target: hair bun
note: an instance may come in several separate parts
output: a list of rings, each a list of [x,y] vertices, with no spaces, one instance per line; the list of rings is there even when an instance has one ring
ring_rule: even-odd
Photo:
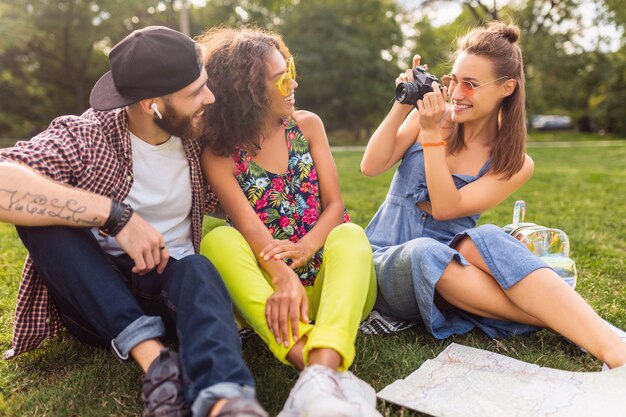
[[[489,25],[489,29],[499,33],[503,37],[513,44],[517,42],[520,36],[520,30],[518,26],[513,24],[506,24],[502,22],[493,22]]]

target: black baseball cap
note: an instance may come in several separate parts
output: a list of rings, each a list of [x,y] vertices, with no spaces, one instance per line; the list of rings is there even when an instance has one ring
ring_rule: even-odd
[[[126,106],[147,98],[160,97],[180,90],[199,78],[202,68],[202,60],[198,61],[196,54],[196,43],[187,35],[163,26],[150,26],[134,31],[113,47],[109,55],[111,70],[100,78],[91,91],[90,104],[95,110],[109,110]]]

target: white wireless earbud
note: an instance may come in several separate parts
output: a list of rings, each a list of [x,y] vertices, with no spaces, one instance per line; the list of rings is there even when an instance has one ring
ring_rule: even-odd
[[[162,115],[159,110],[156,103],[152,103],[150,107],[154,112],[154,114],[156,114],[159,119],[161,119],[163,118]]]

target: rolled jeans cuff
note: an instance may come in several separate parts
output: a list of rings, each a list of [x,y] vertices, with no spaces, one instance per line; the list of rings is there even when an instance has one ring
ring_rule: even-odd
[[[121,361],[128,361],[130,352],[136,345],[144,341],[165,336],[166,332],[164,323],[160,317],[150,316],[141,316],[125,328],[115,339],[111,340],[112,350]]]
[[[202,390],[195,399],[191,408],[192,414],[193,417],[206,417],[216,401],[223,398],[228,399],[237,397],[241,397],[250,399],[254,399],[256,395],[254,387],[239,384],[231,382],[222,382]]]

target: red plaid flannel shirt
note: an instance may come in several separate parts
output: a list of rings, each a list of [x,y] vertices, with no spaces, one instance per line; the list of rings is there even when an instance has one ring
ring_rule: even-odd
[[[123,200],[127,197],[133,182],[133,173],[131,145],[127,130],[127,115],[124,109],[101,112],[90,109],[80,116],[65,116],[55,119],[47,129],[27,142],[19,142],[12,148],[0,150],[0,161],[14,161],[28,166],[37,172],[57,181],[102,195]],[[36,348],[46,339],[57,335],[63,327],[55,306],[48,297],[47,291],[29,256],[24,267],[18,295],[11,350],[5,351],[4,358],[9,359],[16,355]],[[190,179],[192,190],[192,235],[194,247],[198,251],[201,237],[203,214],[216,210],[217,198],[209,189],[202,175],[199,158],[201,147],[197,140],[184,140],[184,146],[190,168]]]

